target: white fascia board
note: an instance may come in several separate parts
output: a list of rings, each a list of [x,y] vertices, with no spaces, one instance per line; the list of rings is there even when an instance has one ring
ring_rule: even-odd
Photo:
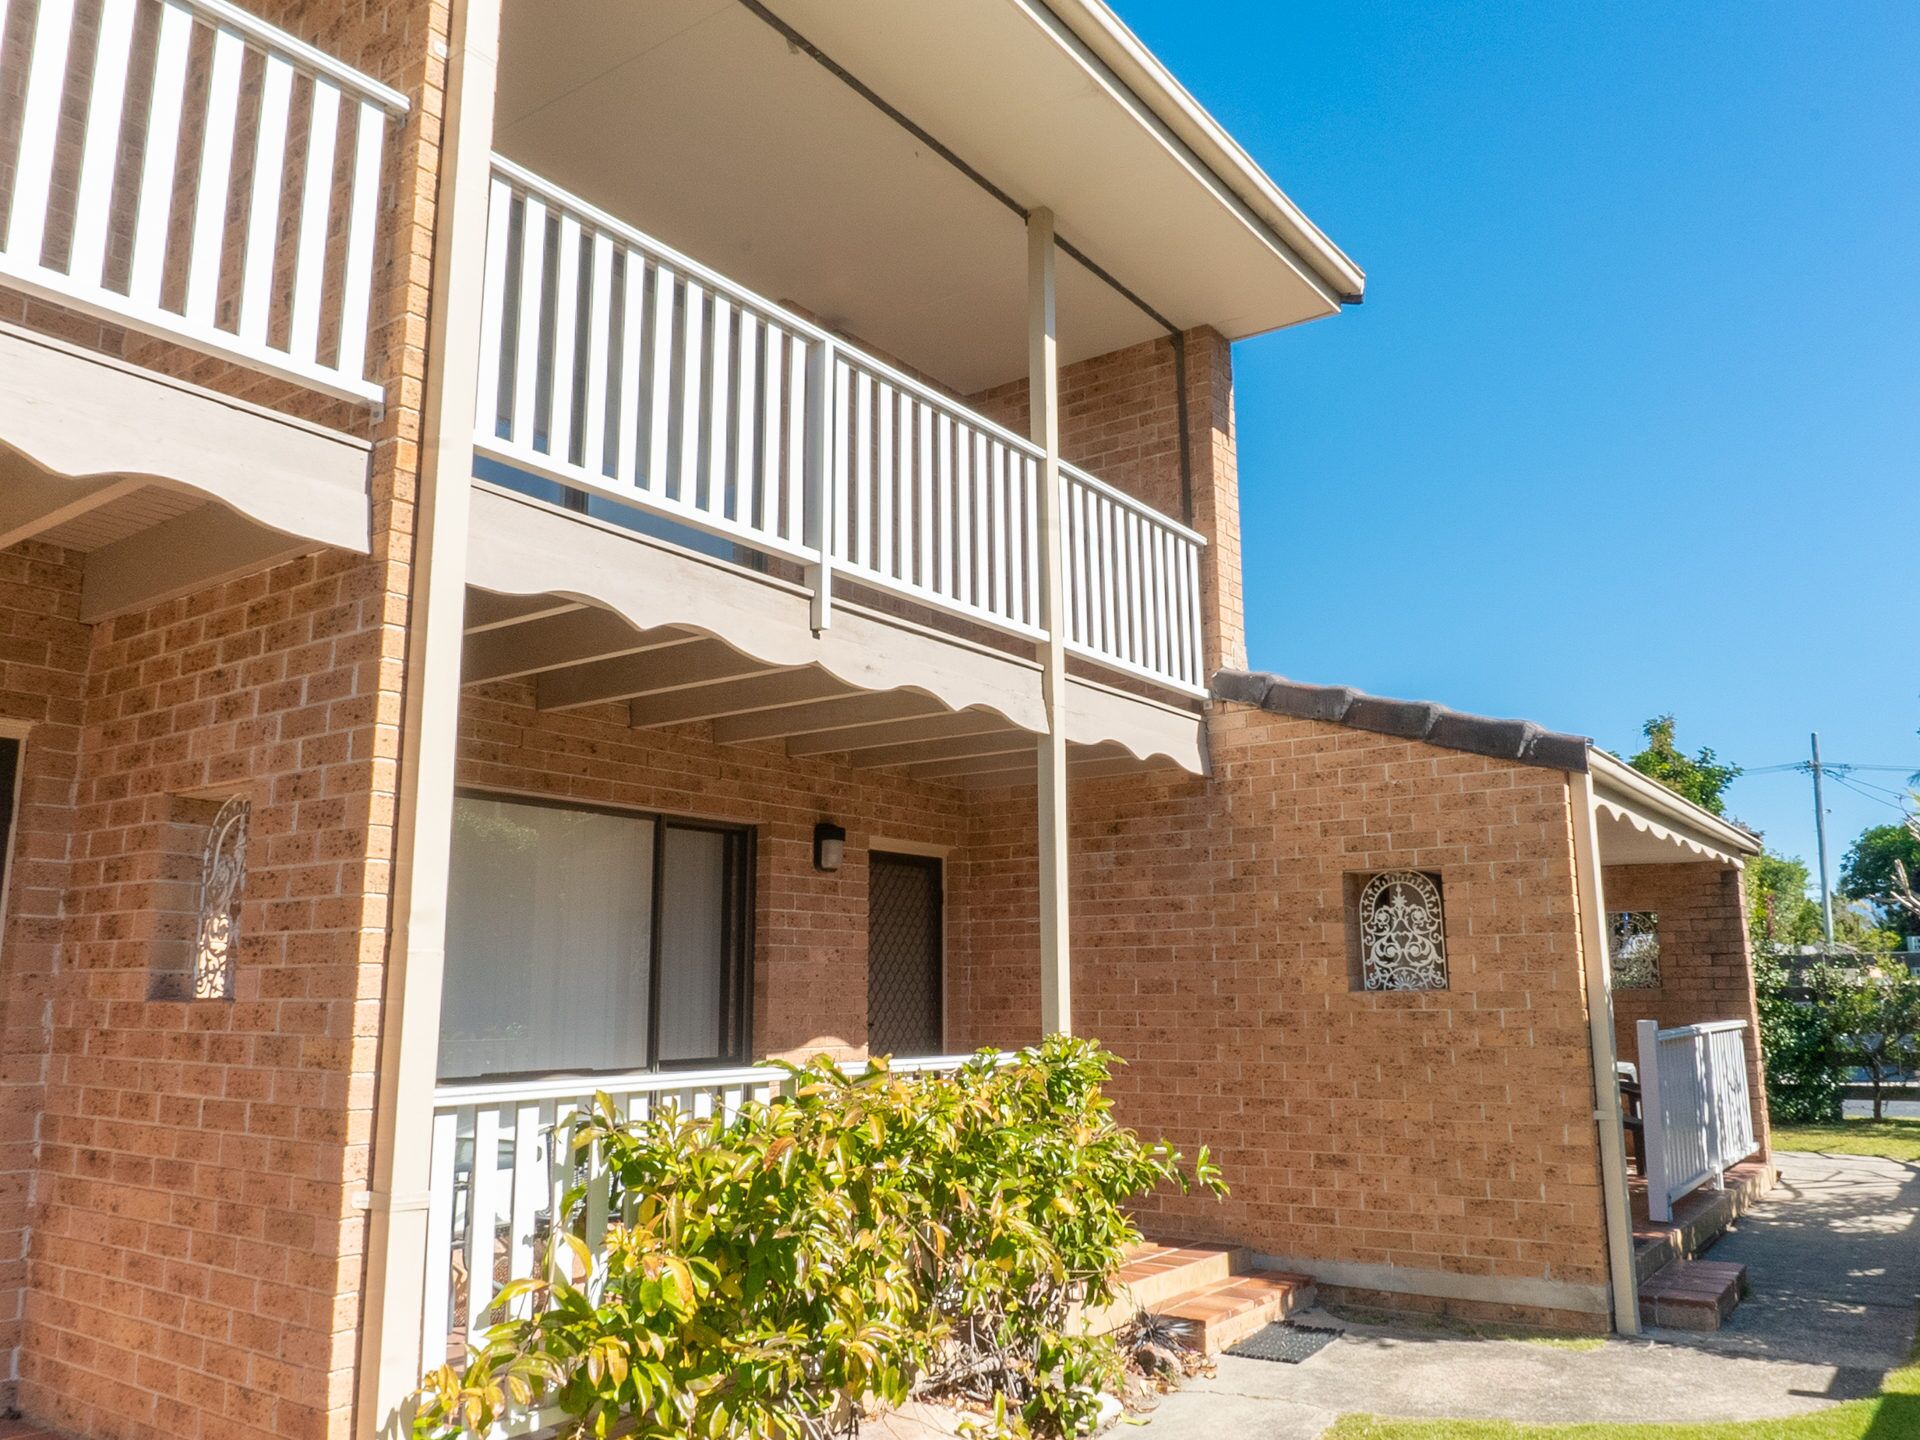
[[[1097,65],[1087,67],[1093,79],[1157,131],[1177,156],[1200,171],[1202,179],[1247,220],[1267,235],[1333,305],[1356,303],[1364,296],[1365,274],[1278,186],[1101,0],[1013,0],[1059,40],[1070,35]]]
[[[1589,748],[1590,770],[1597,788],[1624,807],[1644,815],[1657,816],[1669,824],[1695,833],[1716,849],[1737,855],[1759,855],[1763,844],[1754,834],[1729,822],[1685,798],[1601,748]]]

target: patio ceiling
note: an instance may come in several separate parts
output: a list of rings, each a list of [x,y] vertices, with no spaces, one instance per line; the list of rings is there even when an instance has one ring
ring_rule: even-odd
[[[93,623],[330,547],[364,554],[369,546],[367,444],[360,441],[13,326],[0,327],[0,550],[33,539],[80,555],[80,620]]]
[[[956,709],[913,687],[871,691],[839,679],[819,665],[778,665],[759,660],[688,626],[636,627],[610,610],[555,596],[516,596],[469,589],[462,683],[472,686],[512,680],[530,682],[541,710],[566,711],[623,703],[636,730],[706,722],[715,741],[732,745],[780,744],[794,759],[830,758],[860,768],[891,769],[917,779],[984,785],[1032,783],[1036,772],[1035,733],[982,706]],[[1166,759],[1140,759],[1116,742],[1069,743],[1070,774],[1080,779],[1164,769]]]
[[[1026,374],[1024,208],[1051,206],[1063,241],[1094,267],[1069,258],[1059,272],[1063,362],[1071,362],[1204,323],[1236,338],[1334,313],[1365,281],[1100,4],[1002,0],[952,4],[851,0],[507,0],[503,29],[495,140],[501,153],[770,298],[800,308],[965,395]]]

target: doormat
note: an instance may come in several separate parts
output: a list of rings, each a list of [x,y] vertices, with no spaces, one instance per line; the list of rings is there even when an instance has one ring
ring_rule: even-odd
[[[1297,1364],[1324,1349],[1344,1332],[1336,1329],[1281,1322],[1270,1324],[1237,1344],[1226,1349],[1224,1353],[1233,1356]]]

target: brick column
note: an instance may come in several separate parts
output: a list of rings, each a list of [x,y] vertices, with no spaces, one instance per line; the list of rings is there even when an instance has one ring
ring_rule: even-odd
[[[1208,674],[1221,667],[1244,668],[1247,664],[1231,347],[1226,339],[1210,327],[1185,332],[1188,444],[1193,506],[1191,524],[1210,540],[1202,565],[1202,611]]]
[[[1741,871],[1720,864],[1692,863],[1606,866],[1602,883],[1610,912],[1646,911],[1658,914],[1659,987],[1613,991],[1616,1041],[1622,1060],[1637,1060],[1636,1022],[1649,1018],[1666,1027],[1736,1019],[1748,1021],[1747,1054],[1755,1127],[1763,1158],[1771,1154],[1752,960],[1748,938]]]

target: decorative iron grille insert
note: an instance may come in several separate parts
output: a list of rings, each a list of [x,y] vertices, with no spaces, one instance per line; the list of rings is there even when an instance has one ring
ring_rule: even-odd
[[[941,969],[941,863],[933,858],[874,853],[869,860],[869,1049],[873,1055],[935,1055],[942,1050]]]
[[[193,995],[196,999],[231,999],[234,992],[234,967],[239,939],[239,920],[250,818],[250,801],[236,795],[224,802],[211,825],[202,859],[199,910],[194,956]]]
[[[1363,988],[1374,991],[1444,990],[1448,984],[1441,889],[1437,877],[1411,870],[1381,872],[1365,880],[1356,906]]]
[[[1658,917],[1656,912],[1618,912],[1609,916],[1609,948],[1613,989],[1651,989],[1660,987]]]

